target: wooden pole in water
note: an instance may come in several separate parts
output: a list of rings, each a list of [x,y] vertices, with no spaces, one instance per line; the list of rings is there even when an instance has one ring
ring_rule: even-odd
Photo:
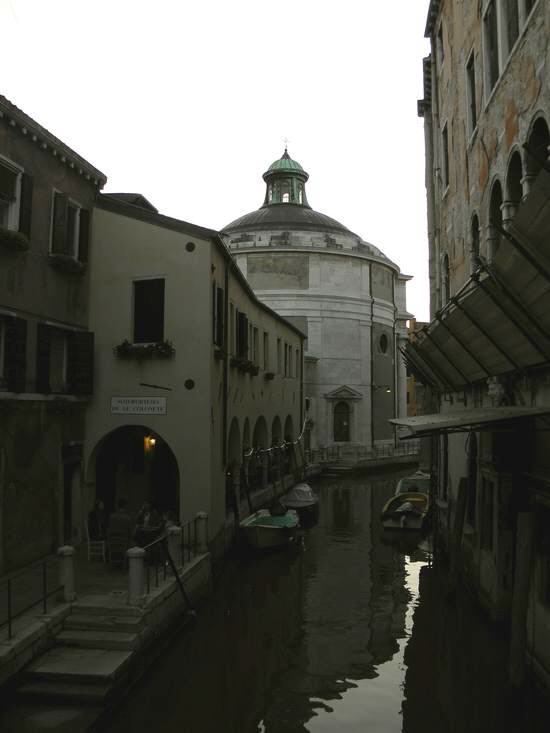
[[[451,584],[455,584],[457,579],[460,560],[462,538],[465,518],[466,514],[467,496],[467,478],[461,478],[459,482],[452,537],[451,548],[451,557],[450,580]]]
[[[520,512],[517,517],[516,542],[516,556],[511,617],[511,627],[509,669],[510,682],[518,688],[523,682],[525,674],[525,659],[527,636],[527,619],[533,550],[534,516],[532,512]]]

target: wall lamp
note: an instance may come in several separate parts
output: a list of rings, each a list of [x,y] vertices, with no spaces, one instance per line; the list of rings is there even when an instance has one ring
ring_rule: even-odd
[[[373,383],[372,388],[373,391],[382,390],[389,394],[392,392],[391,386],[389,385],[374,385]]]

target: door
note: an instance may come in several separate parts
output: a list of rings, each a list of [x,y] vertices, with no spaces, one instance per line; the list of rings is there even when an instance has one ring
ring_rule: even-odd
[[[350,442],[350,410],[349,405],[345,402],[338,402],[334,409],[334,442]]]

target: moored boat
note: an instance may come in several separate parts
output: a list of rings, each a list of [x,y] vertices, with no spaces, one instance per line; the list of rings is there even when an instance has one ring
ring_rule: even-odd
[[[295,510],[298,514],[301,523],[307,522],[313,520],[317,515],[319,504],[319,498],[308,484],[304,482],[298,483],[284,495],[279,499],[286,508]]]
[[[390,498],[383,508],[381,516],[384,529],[399,530],[411,530],[420,531],[423,527],[429,508],[429,495],[421,492],[405,491]]]
[[[299,526],[298,514],[293,510],[289,510],[282,514],[273,514],[268,510],[263,509],[256,512],[240,522],[240,528],[244,533],[249,544],[258,549],[268,549],[286,545],[293,539]]]

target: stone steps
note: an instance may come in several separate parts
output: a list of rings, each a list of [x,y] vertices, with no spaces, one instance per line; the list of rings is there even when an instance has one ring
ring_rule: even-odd
[[[113,614],[107,615],[77,613],[73,613],[65,619],[64,626],[64,630],[103,631],[121,632],[132,633],[139,633],[143,628],[144,623],[142,617],[128,616],[121,617]]]
[[[43,654],[28,667],[26,673],[26,681],[33,682],[43,681],[81,685],[113,685],[123,674],[127,664],[132,655],[132,651],[96,649],[56,646]]]
[[[47,702],[52,701],[85,704],[103,704],[113,688],[111,684],[82,684],[67,682],[61,682],[53,680],[35,680],[26,682],[18,688],[17,693],[22,699],[34,702]]]
[[[78,628],[74,629],[66,629],[57,635],[56,640],[56,645],[107,650],[131,650],[136,648],[140,638],[139,634],[122,631],[113,631],[101,629],[93,629],[93,630]]]

